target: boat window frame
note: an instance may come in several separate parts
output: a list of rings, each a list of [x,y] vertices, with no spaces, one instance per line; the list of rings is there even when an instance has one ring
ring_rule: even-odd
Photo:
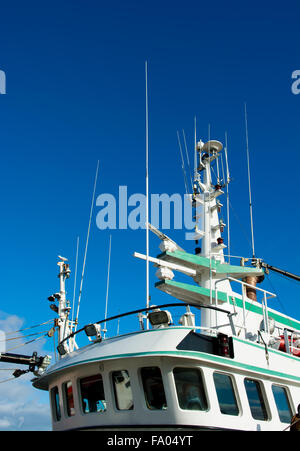
[[[242,407],[238,390],[236,382],[234,375],[227,372],[216,370],[218,371],[213,371],[212,376],[216,397],[218,404],[217,403],[220,413],[223,415],[234,417],[240,417],[243,413]],[[227,376],[231,382],[232,390],[236,403],[236,405],[238,412],[237,414],[234,414],[222,412],[220,402],[216,385],[214,375],[216,374],[224,376]]]
[[[78,398],[80,407],[80,411],[83,416],[90,415],[103,415],[107,412],[108,408],[107,403],[106,394],[104,386],[104,377],[102,372],[94,372],[94,373],[87,375],[83,375],[82,377],[78,377],[77,382],[77,386]],[[104,397],[105,405],[105,409],[103,410],[89,412],[85,412],[83,403],[82,388],[81,384],[82,380],[90,378],[96,377],[100,376],[102,381],[102,385]]]
[[[64,411],[65,417],[70,418],[74,417],[76,415],[75,404],[75,394],[73,381],[71,379],[64,381],[61,385],[62,389],[63,401]],[[67,385],[69,382],[71,385],[72,391],[73,405],[73,409],[74,413],[72,415],[71,412],[72,407],[70,407],[69,402],[69,400],[67,390]]]
[[[131,382],[131,375],[128,369],[121,369],[119,370],[112,370],[110,373],[110,377],[112,388],[113,397],[114,401],[114,405],[115,409],[119,412],[126,412],[133,411],[134,409],[134,399],[132,387]],[[132,398],[132,407],[128,409],[122,409],[119,407],[119,403],[116,389],[116,385],[115,383],[113,374],[117,372],[122,372],[120,371],[125,371],[128,375],[129,376],[130,386]]]
[[[244,377],[243,382],[250,411],[252,418],[257,421],[262,421],[266,422],[271,421],[272,417],[270,411],[269,404],[265,390],[264,385],[262,381],[258,379],[250,377]],[[253,382],[255,382],[258,386],[260,391],[261,399],[259,398],[260,403],[262,401],[264,405],[264,410],[261,406],[262,411],[265,410],[266,418],[255,418],[253,414],[252,408],[250,402],[247,389],[245,384],[246,380]]]
[[[166,385],[164,381],[163,373],[161,368],[160,366],[156,364],[151,364],[153,365],[143,366],[139,367],[139,375],[141,383],[141,388],[143,393],[144,401],[144,405],[146,406],[147,410],[147,411],[160,412],[167,412],[169,408],[166,393],[166,388],[165,390]],[[150,368],[156,368],[160,371],[162,386],[163,386],[165,401],[165,407],[160,408],[150,407],[150,406],[145,388],[144,379],[142,373],[142,371]]]
[[[211,409],[210,400],[208,393],[206,381],[203,370],[200,367],[196,366],[195,367],[191,366],[179,365],[180,366],[177,365],[172,368],[172,372],[175,390],[175,394],[178,406],[178,408],[186,412],[190,411],[191,412],[207,412]],[[174,372],[175,369],[192,370],[197,371],[200,375],[200,377],[202,385],[202,392],[205,398],[206,405],[206,409],[189,409],[182,407],[181,407],[177,389],[176,378]]]
[[[61,396],[58,384],[56,385],[51,388],[50,393],[50,400],[52,417],[54,422],[60,422],[62,419],[62,415]],[[53,392],[58,391],[55,393]]]
[[[279,383],[272,382],[271,385],[271,390],[274,402],[276,407],[279,420],[282,424],[289,424],[291,419],[292,418],[294,414],[293,412],[295,411],[294,407],[290,393],[289,387]],[[289,421],[282,421],[280,415],[278,405],[276,401],[276,400],[273,389],[274,386],[283,389],[286,396],[287,403],[290,410],[291,417]]]

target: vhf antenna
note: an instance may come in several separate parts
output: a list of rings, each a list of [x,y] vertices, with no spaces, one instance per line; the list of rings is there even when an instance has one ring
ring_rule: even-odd
[[[146,307],[149,308],[150,301],[149,292],[149,166],[148,162],[149,158],[148,127],[149,129],[148,120],[148,65],[146,60],[145,63],[145,121],[146,143]],[[149,321],[147,318],[147,330],[149,327]]]
[[[247,160],[248,172],[248,178],[249,198],[250,219],[251,230],[252,248],[252,252],[254,258],[255,256],[254,238],[253,225],[253,216],[252,205],[251,186],[250,165],[249,152],[248,131],[248,130],[247,107],[245,102],[244,107],[245,105],[245,121],[246,141]]]

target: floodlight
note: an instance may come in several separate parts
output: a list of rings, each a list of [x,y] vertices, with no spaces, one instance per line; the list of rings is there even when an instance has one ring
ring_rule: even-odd
[[[84,327],[85,332],[88,337],[95,336],[98,338],[101,338],[101,325],[96,323],[91,323],[93,324],[89,324]]]
[[[43,357],[42,362],[40,366],[41,367],[39,368],[44,370],[50,365],[51,361],[51,356],[47,355]]]
[[[68,353],[68,350],[65,343],[60,343],[57,347],[57,349],[58,353],[62,356]]]
[[[152,326],[157,327],[166,327],[172,322],[172,318],[170,312],[161,310],[156,310],[147,314],[150,322]]]
[[[50,306],[50,310],[51,308],[54,312],[58,313],[58,308],[55,304],[51,304]]]

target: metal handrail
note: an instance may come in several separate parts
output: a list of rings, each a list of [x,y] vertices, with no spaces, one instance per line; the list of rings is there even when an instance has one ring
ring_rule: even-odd
[[[192,303],[171,303],[169,304],[164,304],[152,306],[148,308],[144,308],[128,312],[114,316],[98,321],[92,324],[101,324],[107,322],[127,316],[161,308],[176,307],[185,306],[185,307],[189,306],[196,307],[200,309],[204,308],[222,312],[227,314],[229,318],[232,313],[227,310],[217,307],[210,305],[203,305]],[[72,333],[63,339],[59,344],[60,345],[69,339],[73,337],[84,330],[86,326],[85,326]]]

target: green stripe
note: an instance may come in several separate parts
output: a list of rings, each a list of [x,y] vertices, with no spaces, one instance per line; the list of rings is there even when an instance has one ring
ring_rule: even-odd
[[[47,376],[52,374],[56,371],[61,371],[68,368],[84,364],[106,360],[116,359],[123,358],[142,357],[147,356],[158,356],[165,355],[169,356],[186,357],[192,357],[201,358],[205,360],[209,360],[215,362],[225,365],[265,374],[292,380],[300,382],[300,377],[295,376],[280,372],[238,362],[231,360],[230,361],[226,358],[205,353],[200,352],[188,351],[151,351],[153,352],[137,353],[119,354],[102,357],[93,358],[70,364],[52,371],[44,375]]]
[[[176,250],[172,252],[166,251],[156,257],[159,259],[164,259],[164,257],[169,257],[172,259],[180,260],[189,264],[196,268],[199,267],[203,267],[209,269],[216,270],[217,273],[222,274],[241,274],[248,275],[261,273],[259,274],[264,275],[264,270],[253,267],[249,267],[236,265],[231,265],[217,262],[213,259],[210,260],[209,258],[198,255],[191,254],[183,251]]]
[[[184,290],[210,298],[210,290],[201,286],[178,282],[171,280],[166,280],[155,283],[155,287],[159,288],[159,287],[164,285],[177,288]],[[279,313],[272,311],[268,308],[268,313],[273,319],[290,328],[300,329],[300,322],[291,318],[283,316]],[[261,306],[256,304],[253,302],[245,301],[245,309],[254,313],[258,314],[263,315],[263,310]],[[228,295],[229,302],[231,305],[235,305],[240,308],[243,308],[243,300],[239,298],[234,296]],[[218,296],[218,300],[225,302],[227,301],[227,294],[221,291],[217,291]],[[215,290],[212,290],[212,299],[215,300]]]
[[[210,289],[199,286],[187,284],[186,283],[178,282],[171,280],[164,280],[159,282],[155,283],[155,287],[158,288],[164,285],[173,287],[201,295],[209,298],[210,296]],[[219,291],[217,291],[218,295],[218,300],[225,302],[227,301],[227,297],[226,293]],[[212,298],[215,299],[215,290],[212,290]]]

